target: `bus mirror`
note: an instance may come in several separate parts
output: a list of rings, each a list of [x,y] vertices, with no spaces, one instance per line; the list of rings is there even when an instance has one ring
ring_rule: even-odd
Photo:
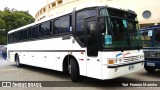
[[[105,33],[106,27],[104,18],[100,18],[100,31],[101,33]]]

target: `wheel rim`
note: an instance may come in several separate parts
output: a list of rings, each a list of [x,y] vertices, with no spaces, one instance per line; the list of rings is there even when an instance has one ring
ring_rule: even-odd
[[[16,65],[18,66],[18,61],[16,61]]]
[[[69,74],[71,74],[71,65],[69,65],[68,68]]]
[[[19,61],[17,56],[16,63],[17,67],[19,65]]]

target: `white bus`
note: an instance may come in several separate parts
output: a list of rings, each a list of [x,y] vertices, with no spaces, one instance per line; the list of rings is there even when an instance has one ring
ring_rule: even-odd
[[[89,7],[74,8],[71,12],[60,14],[56,16],[53,16],[47,19],[30,24],[8,32],[8,46],[7,44],[8,52],[8,59],[15,62],[19,68],[22,64],[45,68],[60,71],[66,72],[70,74],[72,81],[78,81],[80,76],[85,76],[103,80],[116,78],[131,73],[136,72],[142,69],[144,65],[144,54],[142,50],[142,47],[139,35],[136,33],[139,28],[137,17],[136,13],[130,10],[124,10],[113,8],[106,6],[93,6]]]

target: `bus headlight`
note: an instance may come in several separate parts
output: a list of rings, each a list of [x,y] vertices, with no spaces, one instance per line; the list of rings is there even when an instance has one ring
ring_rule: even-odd
[[[123,63],[123,59],[121,58],[109,58],[108,60],[108,64],[118,64]]]
[[[114,58],[110,59],[112,58],[108,59],[108,64],[114,64],[116,61],[116,59],[112,59]]]

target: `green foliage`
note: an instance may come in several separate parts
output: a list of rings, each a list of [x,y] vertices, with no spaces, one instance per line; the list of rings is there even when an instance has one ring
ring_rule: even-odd
[[[0,29],[4,29],[6,27],[5,22],[1,17],[0,19]]]
[[[6,44],[7,42],[7,32],[9,31],[23,26],[34,22],[34,20],[33,16],[32,16],[27,12],[29,11],[19,11],[15,9],[11,9],[7,7],[5,7],[3,11],[0,11],[0,45],[2,44]]]

